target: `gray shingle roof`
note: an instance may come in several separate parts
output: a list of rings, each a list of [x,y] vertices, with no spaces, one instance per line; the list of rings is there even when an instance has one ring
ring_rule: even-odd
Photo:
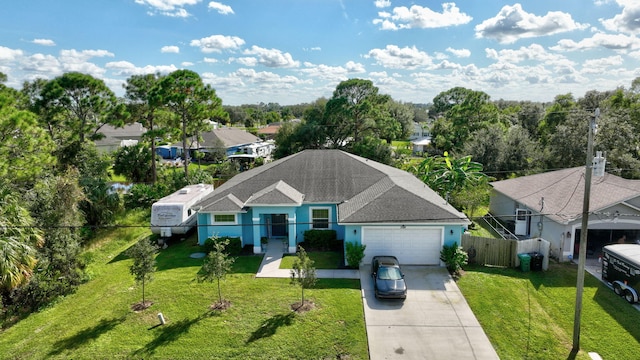
[[[564,223],[581,217],[584,197],[584,181],[585,167],[580,167],[571,168],[512,179],[493,182],[491,184],[495,190],[528,207],[537,211],[541,210],[541,199],[544,198],[544,207],[541,212],[554,221]],[[589,212],[595,212],[636,197],[640,196],[640,180],[630,180],[606,173],[604,177],[592,177],[589,207]]]
[[[246,204],[247,206],[268,205],[291,205],[300,206],[305,196],[281,180],[276,183],[266,188],[265,188],[254,194],[247,200]]]
[[[260,138],[250,133],[238,128],[218,128],[220,129],[215,129],[210,132],[202,133],[201,135],[202,139],[201,147],[216,147],[216,139],[220,140],[224,144],[225,148],[252,143],[260,141]]]
[[[200,203],[204,211],[209,211],[209,204],[214,204],[231,193],[246,206],[250,206],[249,202],[257,202],[256,196],[270,194],[269,201],[280,201],[288,197],[290,202],[297,196],[302,197],[305,204],[338,204],[339,223],[402,222],[439,223],[468,223],[466,216],[445,202],[440,196],[411,174],[404,171],[338,150],[307,150],[236,175],[217,189]],[[259,204],[266,204],[260,199]],[[235,211],[231,208],[227,211]]]

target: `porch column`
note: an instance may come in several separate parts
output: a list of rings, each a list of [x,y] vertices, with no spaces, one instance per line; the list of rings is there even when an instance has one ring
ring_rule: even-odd
[[[260,234],[260,216],[256,217],[252,217],[252,221],[253,241],[253,253],[256,254],[262,253]]]
[[[291,253],[296,253],[297,249],[297,245],[296,240],[297,229],[296,218],[295,213],[288,215],[288,252]]]

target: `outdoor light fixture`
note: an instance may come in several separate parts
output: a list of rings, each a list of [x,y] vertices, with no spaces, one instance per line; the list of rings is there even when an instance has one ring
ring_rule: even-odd
[[[353,231],[354,235],[357,234],[357,229],[354,229]]]
[[[401,225],[401,229],[405,229],[407,227],[405,225]]]
[[[451,236],[452,235],[454,234],[454,230],[452,228],[450,231]]]

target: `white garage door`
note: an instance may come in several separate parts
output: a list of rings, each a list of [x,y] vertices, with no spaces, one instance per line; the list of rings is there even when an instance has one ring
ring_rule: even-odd
[[[362,243],[366,245],[364,263],[366,264],[370,263],[373,256],[382,255],[391,255],[396,256],[401,264],[424,265],[440,265],[439,257],[442,246],[442,229],[429,227],[408,227],[404,229],[396,227],[364,227],[362,230]]]

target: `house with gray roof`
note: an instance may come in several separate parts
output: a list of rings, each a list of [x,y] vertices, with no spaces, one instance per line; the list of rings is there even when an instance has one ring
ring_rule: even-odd
[[[564,260],[577,257],[582,223],[585,183],[585,167],[576,167],[494,182],[490,183],[493,188],[490,203],[490,213],[509,225],[514,234],[521,238],[543,238],[551,243],[551,253],[554,257]],[[606,173],[603,177],[593,176],[590,191],[587,250],[588,257],[598,258],[603,245],[615,242],[634,242],[640,239],[640,180],[630,180]]]
[[[130,124],[126,124],[121,127],[117,127],[107,124],[103,125],[98,132],[104,137],[95,141],[97,149],[102,152],[111,152],[116,151],[119,147],[133,145],[137,144],[142,138],[147,129],[143,127],[141,123],[134,123]]]
[[[338,150],[307,150],[272,162],[236,175],[194,206],[198,212],[198,240],[201,245],[211,236],[241,237],[243,246],[250,245],[255,253],[261,252],[261,238],[284,239],[288,252],[295,253],[305,231],[310,229],[335,230],[339,240],[366,245],[364,263],[376,255],[395,255],[404,264],[440,265],[439,255],[443,244],[460,244],[461,234],[470,222],[463,213],[459,212],[415,176],[402,170]]]

